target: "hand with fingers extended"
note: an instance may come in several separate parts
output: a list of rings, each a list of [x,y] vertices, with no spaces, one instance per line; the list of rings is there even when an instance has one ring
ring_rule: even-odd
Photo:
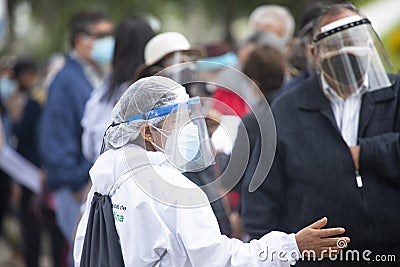
[[[297,244],[300,252],[303,256],[314,257],[328,257],[337,255],[341,250],[345,248],[350,241],[349,237],[338,237],[338,235],[342,235],[345,231],[345,229],[340,227],[332,228],[322,229],[327,223],[327,218],[325,217],[304,228],[295,234]]]

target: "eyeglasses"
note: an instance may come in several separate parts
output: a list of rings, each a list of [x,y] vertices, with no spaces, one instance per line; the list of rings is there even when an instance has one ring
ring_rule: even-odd
[[[105,38],[106,37],[113,36],[114,34],[114,32],[110,31],[112,32],[95,32],[87,31],[83,31],[82,33],[90,37],[97,39]]]

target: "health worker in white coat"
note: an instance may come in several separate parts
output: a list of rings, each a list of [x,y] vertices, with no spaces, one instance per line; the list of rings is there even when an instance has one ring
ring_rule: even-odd
[[[81,266],[82,250],[86,251],[91,248],[84,248],[86,230],[96,227],[89,219],[91,200],[95,194],[110,196],[114,222],[118,238],[116,244],[121,247],[123,266],[218,266],[288,266],[295,263],[302,251],[313,250],[320,256],[322,250],[332,249],[334,254],[339,252],[337,236],[345,233],[343,228],[320,229],[328,223],[325,217],[295,234],[288,234],[276,231],[268,233],[261,238],[247,243],[221,235],[218,224],[205,194],[201,189],[185,177],[182,172],[199,170],[213,164],[213,150],[207,132],[202,109],[199,98],[189,98],[184,87],[165,77],[153,76],[139,80],[130,86],[117,103],[112,112],[113,123],[106,132],[104,140],[106,151],[99,157],[90,171],[90,175],[93,185],[89,193],[86,209],[78,226],[75,240],[74,255],[76,267]],[[102,256],[100,251],[90,251],[91,259]],[[349,242],[348,237],[341,237],[345,242]],[[103,266],[116,266],[110,263]]]

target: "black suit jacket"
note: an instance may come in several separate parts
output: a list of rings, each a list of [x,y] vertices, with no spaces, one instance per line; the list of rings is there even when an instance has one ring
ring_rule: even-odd
[[[249,194],[248,187],[250,180],[246,176],[242,190],[242,213],[245,230],[255,239],[272,230],[282,230],[288,232],[295,232],[324,216],[328,216],[328,227],[344,226],[351,239],[350,248],[368,248],[372,250],[399,251],[400,244],[400,141],[399,80],[390,88],[381,89],[363,94],[358,131],[360,150],[360,171],[363,181],[363,188],[356,187],[355,169],[351,154],[337,127],[332,110],[320,87],[318,79],[314,77],[276,100],[272,106],[277,132],[277,150],[271,170],[266,179],[255,192]],[[257,161],[256,157],[251,160],[251,164]]]

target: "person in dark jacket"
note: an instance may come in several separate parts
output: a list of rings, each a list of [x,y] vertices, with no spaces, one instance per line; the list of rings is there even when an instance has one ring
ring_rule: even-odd
[[[318,17],[323,8],[326,4],[319,2],[314,2],[307,6],[302,16],[300,23],[300,29],[295,39],[300,40],[300,47],[294,45],[289,49],[293,52],[289,54],[289,63],[290,61],[290,54],[296,55],[293,57],[302,62],[301,63],[300,73],[298,76],[294,76],[278,90],[275,92],[274,97],[277,97],[289,90],[296,87],[309,78],[316,74],[315,65],[314,59],[311,53],[310,48],[312,45],[312,34],[313,28],[315,21]]]
[[[33,59],[29,57],[22,57],[16,60],[14,68],[14,76],[17,86],[16,92],[9,97],[8,102],[9,109],[12,121],[12,132],[16,140],[16,151],[39,168],[41,167],[41,162],[38,150],[38,139],[37,135],[41,111],[41,108],[37,100],[33,97],[31,92],[35,84],[39,77],[39,71],[37,65]],[[22,193],[20,203],[21,241],[21,246],[25,265],[32,267],[39,266],[40,247],[42,230],[46,227],[50,231],[52,252],[53,266],[61,266],[63,258],[62,256],[65,242],[61,232],[55,224],[54,213],[45,202],[46,194],[37,195],[26,186],[22,186]],[[47,190],[43,188],[44,193]]]
[[[392,75],[386,58],[381,56],[383,48],[368,19],[361,15],[357,8],[349,4],[338,4],[325,7],[314,28],[314,53],[319,74],[276,100],[271,107],[275,119],[277,136],[276,154],[269,174],[258,189],[251,188],[251,177],[246,177],[242,190],[242,208],[244,227],[253,239],[276,228],[285,231],[295,231],[325,213],[330,220],[329,225],[343,225],[353,240],[346,249],[352,253],[356,250],[359,255],[368,251],[368,257],[360,257],[358,263],[346,257],[311,263],[304,259],[298,266],[364,266],[378,255],[396,255],[399,260],[400,244],[400,233],[397,228],[400,221],[400,92],[399,77]],[[392,266],[400,266],[398,261],[389,263]]]
[[[80,210],[82,196],[89,178],[88,172],[92,163],[83,157],[81,145],[81,139],[82,129],[80,123],[83,114],[85,103],[88,99],[93,89],[101,85],[104,78],[104,65],[112,59],[113,48],[113,25],[105,14],[95,11],[83,11],[78,13],[72,18],[70,26],[72,51],[67,55],[65,64],[50,84],[47,103],[44,108],[39,137],[40,141],[39,147],[44,166],[48,174],[48,183],[50,188],[54,190],[55,208],[58,223],[62,232],[72,248],[75,228]]]

